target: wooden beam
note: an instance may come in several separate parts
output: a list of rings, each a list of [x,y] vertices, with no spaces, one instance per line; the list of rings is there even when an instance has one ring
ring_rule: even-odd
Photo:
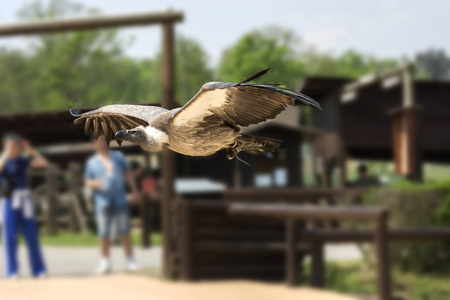
[[[292,218],[304,220],[319,220],[326,221],[335,220],[348,221],[352,220],[367,221],[374,221],[383,210],[382,208],[374,207],[334,206],[335,207],[325,206],[317,206],[293,204],[258,204],[234,203],[229,205],[229,213],[233,215],[246,215],[279,218]]]
[[[341,89],[341,93],[356,91],[360,89],[373,84],[386,78],[397,75],[402,76],[406,72],[411,72],[413,65],[411,64],[407,64],[402,66],[401,66],[382,73],[374,73],[364,76],[359,79],[347,84]]]
[[[172,211],[174,196],[174,184],[176,164],[175,157],[175,153],[165,148],[162,153],[162,162],[161,166],[162,172],[162,212],[163,246],[163,273],[165,277],[171,278],[175,278],[175,267],[171,258],[175,251],[175,244],[173,230],[173,215]],[[166,23],[163,25],[162,46],[162,79],[163,97],[162,108],[171,109],[175,107],[175,73],[174,32],[174,27],[172,23]]]
[[[375,234],[375,245],[377,258],[378,294],[380,300],[391,300],[391,278],[389,258],[388,239],[388,232],[387,223],[388,215],[387,211],[383,211],[378,217],[376,221]]]
[[[420,107],[414,106],[408,106],[392,110],[389,114],[393,115],[393,150],[395,170],[397,174],[405,176],[409,179],[421,181],[422,177],[422,163],[421,136],[420,115],[421,111]]]
[[[325,280],[325,262],[324,245],[323,241],[317,241],[312,243],[311,256],[311,286],[315,288],[324,288]]]
[[[180,201],[180,207],[181,221],[183,225],[181,225],[179,239],[180,237],[180,247],[179,251],[180,255],[180,278],[186,281],[191,281],[193,278],[193,269],[194,265],[193,258],[193,230],[192,209],[192,205],[190,201]]]
[[[137,26],[157,24],[162,24],[179,22],[183,20],[183,16],[182,12],[168,11],[166,12],[150,13],[110,16],[95,16],[83,18],[34,22],[18,24],[11,24],[0,26],[0,37],[9,36],[26,35],[39,34],[56,33],[72,31],[113,28],[116,27]]]

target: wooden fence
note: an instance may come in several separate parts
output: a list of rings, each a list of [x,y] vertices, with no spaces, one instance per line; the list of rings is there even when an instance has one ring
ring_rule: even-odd
[[[280,192],[281,197],[274,196],[275,192],[267,191],[259,204],[251,194],[243,198],[228,195],[221,199],[178,199],[176,213],[177,225],[177,255],[172,258],[176,263],[175,273],[185,280],[220,278],[251,278],[269,280],[279,280],[286,279],[291,286],[305,279],[301,277],[304,258],[309,255],[311,259],[311,285],[318,288],[325,287],[324,275],[325,271],[324,244],[329,243],[354,242],[374,242],[377,256],[379,299],[390,299],[391,292],[390,266],[388,256],[388,244],[393,241],[435,241],[450,240],[450,229],[388,229],[387,222],[388,215],[385,210],[374,207],[318,205],[335,201],[337,196],[342,195],[340,191],[323,190],[318,192],[300,190],[295,201],[295,190]],[[344,229],[340,224],[344,221],[372,222],[374,226],[370,229]],[[241,191],[236,193],[247,194]]]

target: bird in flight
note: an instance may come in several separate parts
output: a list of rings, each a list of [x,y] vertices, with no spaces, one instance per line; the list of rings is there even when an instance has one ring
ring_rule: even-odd
[[[169,110],[156,106],[132,105],[109,105],[79,115],[75,109],[70,110],[71,115],[78,118],[74,121],[75,126],[86,122],[84,127],[86,136],[94,132],[94,138],[104,135],[108,143],[114,138],[120,145],[122,141],[127,141],[140,146],[147,151],[154,152],[161,151],[164,147],[181,154],[191,156],[206,156],[211,155],[220,150],[225,149],[227,158],[231,160],[237,156],[242,151],[254,154],[263,154],[274,151],[282,141],[270,138],[253,136],[240,133],[240,128],[273,119],[289,105],[310,105],[320,109],[320,105],[313,99],[300,93],[272,84],[249,84],[249,82],[267,73],[270,69],[266,69],[238,83],[220,82],[209,82],[203,85],[194,97],[182,107]]]

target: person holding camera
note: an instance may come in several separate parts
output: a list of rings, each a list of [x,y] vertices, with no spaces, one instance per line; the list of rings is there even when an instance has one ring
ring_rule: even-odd
[[[17,258],[17,238],[19,231],[23,234],[27,243],[31,272],[34,277],[42,277],[46,275],[46,269],[42,253],[39,242],[37,225],[35,221],[34,210],[28,187],[27,178],[27,172],[29,168],[45,168],[48,164],[47,160],[42,156],[25,140],[15,133],[8,133],[3,138],[3,151],[0,157],[0,225],[2,225],[2,237],[5,256],[6,274],[7,278],[16,278],[18,275],[19,264]]]

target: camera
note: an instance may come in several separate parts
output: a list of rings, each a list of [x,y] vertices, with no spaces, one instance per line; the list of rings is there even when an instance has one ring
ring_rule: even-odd
[[[5,178],[2,180],[0,180],[0,198],[6,197],[4,198],[9,198],[11,197],[16,185],[15,182],[14,178]]]

